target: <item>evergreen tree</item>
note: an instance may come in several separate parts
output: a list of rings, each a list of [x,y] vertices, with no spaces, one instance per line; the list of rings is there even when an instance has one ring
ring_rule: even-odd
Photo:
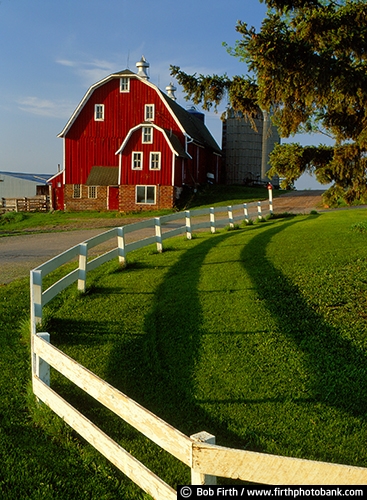
[[[333,139],[334,145],[329,147],[324,145],[303,147],[299,144],[285,144],[277,146],[271,154],[269,176],[278,175],[284,179],[283,187],[292,187],[295,181],[305,172],[313,173],[319,182],[326,184],[332,182],[333,186],[326,192],[325,198],[330,202],[342,197],[349,203],[356,199],[367,199],[366,175],[367,146],[367,0],[266,0],[268,11],[259,31],[243,22],[238,22],[236,29],[241,36],[233,48],[227,47],[229,53],[247,64],[249,73],[245,76],[237,76],[230,78],[226,75],[188,75],[175,66],[171,66],[171,73],[183,87],[188,99],[208,110],[213,106],[216,110],[219,104],[226,98],[228,106],[242,112],[251,122],[259,108],[269,112],[282,137],[286,138],[298,133],[321,133]]]

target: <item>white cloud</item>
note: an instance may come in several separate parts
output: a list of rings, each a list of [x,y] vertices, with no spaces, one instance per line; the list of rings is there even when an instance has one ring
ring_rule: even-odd
[[[45,99],[41,99],[37,97],[33,96],[29,96],[21,99],[17,101],[19,109],[28,113],[34,114],[39,116],[57,118],[68,118],[72,112],[74,108],[73,104],[64,100],[56,101],[49,100]]]
[[[77,63],[73,61],[62,59],[56,61],[58,64],[69,67],[72,67],[76,66]]]
[[[93,84],[107,76],[112,73],[119,70],[119,67],[113,62],[105,60],[100,60],[96,59],[89,61],[77,61],[65,59],[60,59],[55,62],[61,65],[72,68],[75,75],[80,78],[83,86],[88,88]]]

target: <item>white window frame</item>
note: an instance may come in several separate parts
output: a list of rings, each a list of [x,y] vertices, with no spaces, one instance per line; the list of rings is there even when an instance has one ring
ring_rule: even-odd
[[[135,192],[135,200],[136,204],[156,205],[156,186],[152,185],[136,185]],[[148,200],[147,194],[148,192],[148,188],[153,188],[154,190],[154,200],[151,202],[146,201]],[[138,190],[142,191],[140,190],[144,187],[144,201],[138,201]]]
[[[95,121],[104,121],[105,112],[105,108],[104,104],[95,104],[94,113],[94,117]]]
[[[97,195],[98,189],[97,191],[97,186],[88,186],[88,198],[91,199],[97,199]]]
[[[155,105],[153,104],[145,104],[144,111],[144,117],[145,121],[154,121],[155,117]]]
[[[142,130],[142,143],[147,144],[152,144],[153,142],[153,127],[143,127]]]
[[[120,93],[126,93],[130,92],[130,78],[128,77],[121,77],[120,80]]]
[[[81,194],[81,185],[79,184],[73,184],[73,198],[77,199],[82,197]]]
[[[131,166],[132,170],[142,170],[143,168],[143,152],[139,151],[133,151],[132,153]],[[139,164],[139,166],[136,165]]]
[[[149,167],[149,169],[154,171],[162,169],[161,168],[161,152],[150,152]]]

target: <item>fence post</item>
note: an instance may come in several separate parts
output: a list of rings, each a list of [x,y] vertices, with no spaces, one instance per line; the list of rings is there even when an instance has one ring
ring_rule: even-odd
[[[246,225],[249,222],[248,213],[247,203],[244,203],[243,206],[244,210],[244,214]]]
[[[186,238],[190,240],[192,239],[192,235],[191,220],[191,214],[189,210],[187,210],[185,211],[185,215],[186,221],[185,219],[186,229]]]
[[[86,289],[87,266],[88,248],[88,244],[86,243],[81,243],[79,246],[79,262],[78,285],[78,290],[84,293],[85,293]]]
[[[211,233],[213,233],[214,234],[216,230],[215,227],[215,211],[214,207],[212,207],[209,209],[210,217],[210,225]]]
[[[271,183],[269,181],[268,185],[269,203],[269,207],[270,215],[274,214],[273,213],[273,187]]]
[[[191,485],[217,485],[217,480],[216,476],[209,475],[196,472],[192,467],[191,472]],[[211,444],[215,444],[216,440],[215,436],[205,431],[203,431],[190,436],[190,438],[197,442],[201,442]]]
[[[261,202],[260,200],[257,205],[258,209],[258,219],[261,220],[262,218]]]
[[[126,257],[125,244],[125,240],[124,227],[123,226],[117,228],[118,249],[118,254],[119,262],[122,267],[126,267]]]
[[[41,323],[42,319],[42,270],[32,270],[30,273],[31,302],[31,333],[36,333],[36,324]]]
[[[229,224],[230,228],[233,228],[234,226],[233,213],[232,206],[229,206],[227,207],[228,213]]]
[[[37,355],[33,353],[34,361],[33,367],[34,373],[39,379],[47,385],[50,386],[50,365]],[[49,343],[50,341],[50,333],[45,332],[35,334],[44,340]]]
[[[157,251],[161,254],[163,250],[162,239],[161,226],[161,222],[159,217],[156,217],[155,220],[155,233],[156,237]]]

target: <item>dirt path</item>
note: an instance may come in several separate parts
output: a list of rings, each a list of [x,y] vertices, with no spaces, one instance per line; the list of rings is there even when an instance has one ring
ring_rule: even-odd
[[[323,190],[308,190],[304,191],[289,191],[273,200],[274,210],[275,213],[282,213],[286,212],[295,213],[308,213],[312,210],[319,210],[322,206],[322,196]]]
[[[92,219],[88,221],[84,220],[81,226],[76,225],[73,231],[27,234],[0,238],[0,286],[19,278],[23,278],[29,275],[30,270],[77,244],[98,234],[111,227],[122,224],[115,219],[96,220]],[[322,191],[293,191],[273,199],[274,213],[290,212],[295,213],[308,213],[313,209],[320,207]],[[132,221],[124,221],[124,225]]]

